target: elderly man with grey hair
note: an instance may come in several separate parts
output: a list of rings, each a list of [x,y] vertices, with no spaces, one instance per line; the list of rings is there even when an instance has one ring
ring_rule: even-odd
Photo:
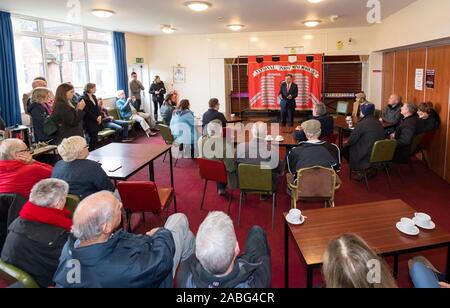
[[[32,188],[39,181],[50,177],[52,171],[52,167],[34,160],[30,151],[27,146],[22,140],[16,139],[6,139],[0,142],[0,193],[4,194],[9,193],[17,193],[28,199]]]
[[[72,232],[61,255],[59,267],[54,277],[57,287],[72,288],[169,288],[173,287],[173,279],[179,262],[188,259],[193,253],[195,242],[195,238],[190,230],[187,218],[182,214],[175,214],[168,219],[165,228],[154,229],[145,235],[136,235],[128,233],[120,229],[122,204],[112,193],[103,191],[90,196],[82,201],[75,212]]]
[[[312,116],[307,120],[318,120],[321,124],[321,131],[320,140],[331,135],[334,133],[334,119],[332,115],[328,114],[326,105],[323,103],[316,103],[313,108],[313,112]],[[298,126],[294,134],[295,139],[300,142],[306,141],[308,140],[301,126]]]
[[[25,204],[20,212],[20,216],[10,225],[8,235],[1,256],[2,260],[23,270],[32,276],[40,287],[46,288],[53,284],[53,276],[58,266],[61,252],[68,238],[72,226],[71,213],[65,208],[66,200],[69,188],[68,184],[63,181],[55,179],[47,179],[41,181],[34,186],[31,193],[29,201]]]
[[[244,254],[240,255],[240,249],[232,221],[230,217],[224,213],[220,212],[211,212],[201,225],[197,234],[195,253],[191,258],[181,264],[177,277],[177,287],[182,288],[269,288],[271,285],[271,254],[265,231],[261,228],[256,226],[251,229],[248,235]]]

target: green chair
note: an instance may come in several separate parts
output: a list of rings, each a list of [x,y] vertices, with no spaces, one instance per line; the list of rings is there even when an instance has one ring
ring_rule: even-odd
[[[173,135],[169,126],[161,124],[159,124],[158,127],[160,131],[160,133],[164,140],[167,145],[178,147],[179,151],[178,155],[177,155],[175,163],[175,168],[177,165],[177,163],[182,152],[183,145],[175,142],[175,139]],[[163,163],[165,161],[167,154],[167,152],[164,157]]]
[[[264,195],[262,194],[272,195],[272,230],[274,227],[274,220],[276,201],[276,187],[273,187],[272,180],[272,169],[263,169],[260,165],[256,165],[240,164],[238,168],[239,185],[240,193],[239,211],[238,218],[238,225],[240,225],[241,209],[243,201],[244,194],[248,193],[255,194]]]
[[[69,194],[66,199],[66,207],[72,214],[72,218],[76,209],[81,201],[79,197],[75,195]]]
[[[379,119],[380,118],[382,118],[382,114],[383,116],[382,111],[383,110],[376,109],[374,115],[375,117]]]
[[[28,274],[14,266],[6,263],[1,260],[0,261],[0,272],[1,272],[13,278],[19,282],[26,288],[39,288],[39,286],[33,278]]]
[[[340,101],[337,103],[336,114],[339,115],[347,115],[348,113],[349,107],[349,103],[345,101]]]
[[[115,131],[111,129],[107,128],[108,129],[105,129],[99,132],[98,135],[99,139],[102,140],[106,139],[114,135],[115,135]]]
[[[107,108],[108,114],[114,118],[114,120],[121,120],[121,118],[119,112],[117,108]]]

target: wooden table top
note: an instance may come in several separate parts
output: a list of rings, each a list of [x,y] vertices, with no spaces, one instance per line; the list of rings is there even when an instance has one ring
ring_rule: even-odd
[[[34,157],[35,157],[52,152],[57,150],[57,146],[53,145],[50,145],[46,146],[34,149],[32,155]]]
[[[242,118],[237,116],[233,117],[230,115],[225,115],[225,117],[228,123],[238,123],[243,122],[243,119]]]
[[[94,151],[89,155],[88,159],[101,163],[104,170],[111,179],[126,179],[166,152],[171,149],[171,146],[166,145],[146,144],[129,144],[113,143]]]
[[[437,226],[435,230],[428,231],[421,229],[418,236],[407,236],[397,230],[396,225],[402,217],[413,218],[416,211],[404,202],[400,200],[386,201],[345,206],[328,209],[311,210],[303,211],[303,215],[308,217],[303,225],[299,226],[289,225],[289,229],[302,254],[307,266],[323,264],[323,255],[330,241],[346,233],[354,233],[361,237],[378,253],[382,255],[408,250],[428,247],[450,243],[450,232]]]
[[[275,141],[271,142],[273,145],[283,147],[291,147],[296,146],[300,143],[294,138],[294,128],[286,127],[282,127],[278,132],[272,132],[270,125],[268,127],[268,134],[272,135],[274,139],[279,135],[283,137],[285,141],[279,142]],[[253,138],[251,131],[243,131],[235,131],[235,138],[236,143],[242,143],[251,141]],[[233,131],[233,128],[227,130],[227,132]]]
[[[336,128],[351,130],[351,129],[346,121],[346,116],[339,115],[339,116],[334,117],[334,124]],[[395,124],[383,121],[382,124],[384,128],[389,128],[395,126]],[[355,127],[360,119],[356,117],[352,117],[353,124],[353,128]]]

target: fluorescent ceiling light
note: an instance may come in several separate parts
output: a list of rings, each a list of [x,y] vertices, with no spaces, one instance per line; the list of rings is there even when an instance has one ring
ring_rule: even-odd
[[[175,32],[176,30],[177,29],[169,25],[163,25],[161,28],[162,32],[166,33],[167,34],[171,34]]]
[[[320,20],[306,20],[308,21],[304,21],[303,24],[306,26],[311,28],[314,27],[318,26],[321,22]]]
[[[227,28],[232,31],[240,31],[243,27],[244,29],[245,25],[239,24],[229,24],[231,25],[227,25]]]
[[[108,18],[115,14],[115,12],[110,10],[99,9],[95,9],[90,12],[97,17],[102,18]]]
[[[201,12],[205,11],[211,7],[212,5],[211,3],[204,1],[189,1],[185,3],[185,7],[186,6],[192,10],[197,12]]]

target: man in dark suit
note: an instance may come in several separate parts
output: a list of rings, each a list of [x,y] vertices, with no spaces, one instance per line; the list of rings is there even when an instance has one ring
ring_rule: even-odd
[[[279,96],[281,96],[281,125],[286,127],[286,122],[289,121],[289,126],[294,127],[294,117],[296,106],[296,99],[298,96],[298,88],[297,84],[293,83],[293,74],[287,74],[284,82],[281,86]]]

